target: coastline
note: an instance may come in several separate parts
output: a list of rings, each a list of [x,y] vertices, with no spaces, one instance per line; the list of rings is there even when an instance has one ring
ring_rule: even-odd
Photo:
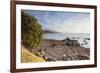
[[[37,48],[36,51],[40,53],[41,55],[39,56],[43,57],[46,61],[62,61],[60,60],[67,61],[71,60],[69,61],[74,60],[88,60],[90,57],[90,51],[89,50],[91,49],[87,48],[80,46],[80,45],[77,40],[75,41],[71,41],[75,43],[72,45],[70,41],[72,40],[68,41],[68,39],[66,43],[65,40],[60,40],[62,41],[58,40],[53,40],[45,39],[42,44],[42,45]]]

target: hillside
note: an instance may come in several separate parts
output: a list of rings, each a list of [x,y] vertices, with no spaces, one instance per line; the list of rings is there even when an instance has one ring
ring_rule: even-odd
[[[46,61],[42,58],[37,56],[33,53],[32,53],[24,47],[22,46],[21,50],[22,48],[21,55],[21,62],[24,63],[37,62],[44,62]]]
[[[45,33],[58,33],[56,31],[46,30],[41,30]]]

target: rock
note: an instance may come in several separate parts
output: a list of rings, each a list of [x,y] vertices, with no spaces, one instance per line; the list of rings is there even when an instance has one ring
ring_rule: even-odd
[[[74,39],[75,39],[75,37],[71,38]]]
[[[65,41],[67,46],[80,46],[79,42],[76,40],[71,40],[70,38],[66,38]]]
[[[84,44],[81,44],[82,47]]]
[[[90,58],[84,55],[78,55],[79,59],[82,60],[88,59]]]
[[[53,58],[49,56],[50,57],[44,56],[43,58],[47,61],[56,61],[56,58]]]
[[[71,41],[71,39],[67,37],[65,40],[70,41]]]
[[[79,42],[76,40],[72,40],[73,46],[80,46]]]
[[[73,46],[73,45],[72,41],[70,41],[66,40],[66,45],[69,46]]]
[[[65,41],[66,45],[68,46],[72,46],[72,42],[70,38],[66,38]]]
[[[90,38],[83,38],[86,40],[90,40]]]
[[[87,38],[87,40],[90,40],[90,38]]]
[[[57,61],[53,59],[49,57],[50,58],[45,59],[48,61]]]
[[[53,47],[57,46],[57,42],[56,44],[55,42],[50,46]]]
[[[70,61],[72,59],[68,57],[63,57],[62,60],[65,61]]]

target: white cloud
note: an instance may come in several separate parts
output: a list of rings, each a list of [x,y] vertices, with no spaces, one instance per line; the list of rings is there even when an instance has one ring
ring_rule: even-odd
[[[63,20],[64,21],[60,23],[56,21],[52,23],[55,25],[48,25],[47,24],[46,29],[54,31],[62,32],[65,33],[65,32],[72,33],[89,33],[90,31],[90,20],[89,15],[86,16],[85,14],[85,16],[81,14],[82,15],[78,15],[71,17],[70,17],[66,20],[67,19]]]

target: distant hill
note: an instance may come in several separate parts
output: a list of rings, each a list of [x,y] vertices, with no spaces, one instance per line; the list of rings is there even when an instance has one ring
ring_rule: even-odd
[[[58,33],[55,31],[45,30],[41,30],[45,33]]]

